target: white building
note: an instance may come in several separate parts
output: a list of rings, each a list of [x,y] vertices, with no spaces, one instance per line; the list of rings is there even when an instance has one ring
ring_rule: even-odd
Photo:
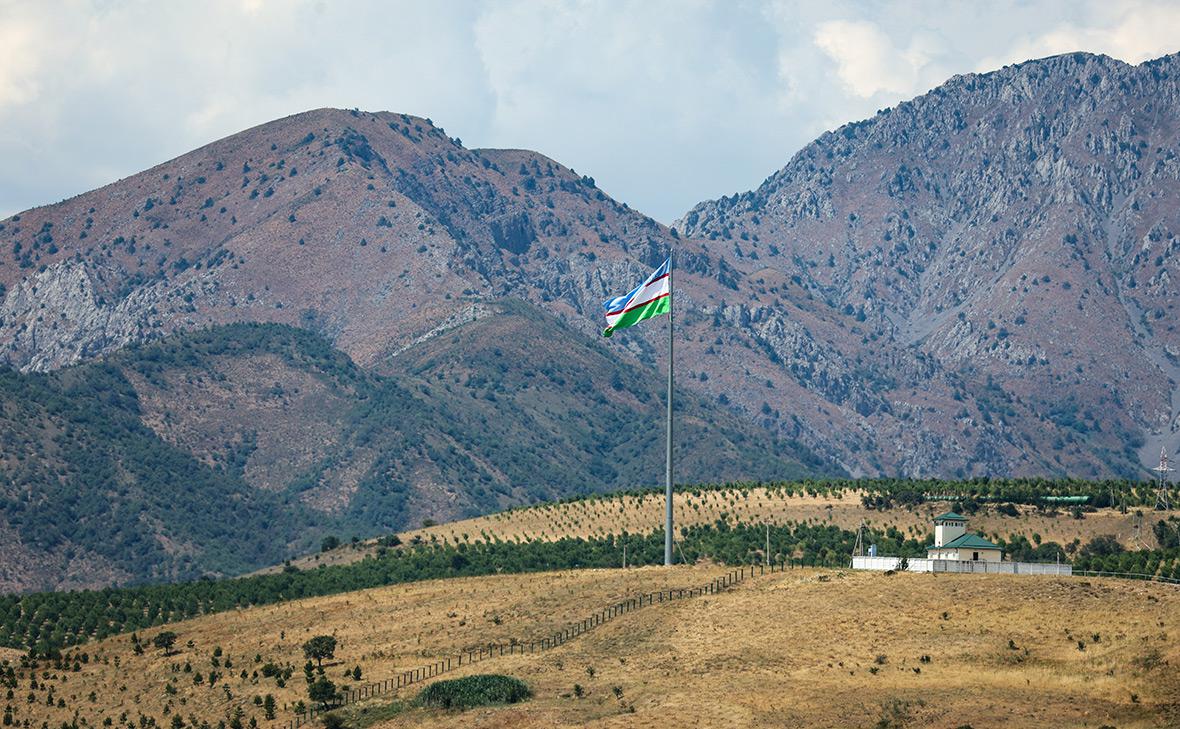
[[[952,511],[935,517],[935,544],[927,548],[928,559],[939,560],[999,562],[1003,561],[1003,552],[1000,547],[977,535],[966,531],[967,518]]]

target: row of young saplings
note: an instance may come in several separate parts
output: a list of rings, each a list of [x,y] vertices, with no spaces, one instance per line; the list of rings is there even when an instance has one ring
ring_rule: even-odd
[[[394,677],[343,692],[338,698],[338,704],[309,708],[288,723],[288,729],[297,729],[311,721],[319,714],[339,707],[398,690],[460,668],[495,657],[518,654],[523,655],[553,649],[620,615],[651,605],[718,593],[752,576],[784,570],[786,566],[773,564],[767,565],[754,565],[738,568],[699,587],[662,590],[642,594],[607,607],[585,619],[547,637],[526,643],[515,640],[465,650],[453,658],[449,657],[427,665],[405,671]]]

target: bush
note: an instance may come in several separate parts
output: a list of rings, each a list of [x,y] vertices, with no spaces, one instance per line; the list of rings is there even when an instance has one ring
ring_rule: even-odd
[[[515,703],[532,698],[532,692],[524,682],[514,677],[494,674],[485,674],[438,682],[424,689],[418,696],[418,702],[422,705],[450,709],[463,709],[487,705]]]
[[[325,729],[345,729],[347,725],[342,716],[333,712],[324,715],[322,721]]]
[[[1019,517],[1019,510],[1011,503],[1002,503],[996,507],[997,513],[1011,517]]]
[[[1106,557],[1118,554],[1124,553],[1124,548],[1113,535],[1101,535],[1094,538],[1083,547],[1081,551],[1081,557]]]

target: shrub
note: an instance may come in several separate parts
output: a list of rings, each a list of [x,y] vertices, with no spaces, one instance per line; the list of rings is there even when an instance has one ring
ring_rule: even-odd
[[[339,714],[332,712],[324,715],[322,721],[325,729],[343,729],[347,726],[343,718]]]
[[[516,703],[532,698],[532,692],[524,682],[514,677],[495,674],[482,674],[434,683],[422,690],[418,697],[418,703],[427,706],[461,710],[478,706]]]

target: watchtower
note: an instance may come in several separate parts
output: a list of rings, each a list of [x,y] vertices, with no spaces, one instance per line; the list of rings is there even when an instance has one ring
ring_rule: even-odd
[[[935,530],[935,538],[934,547],[938,548],[948,544],[966,533],[966,517],[953,512],[948,512],[934,518]]]

